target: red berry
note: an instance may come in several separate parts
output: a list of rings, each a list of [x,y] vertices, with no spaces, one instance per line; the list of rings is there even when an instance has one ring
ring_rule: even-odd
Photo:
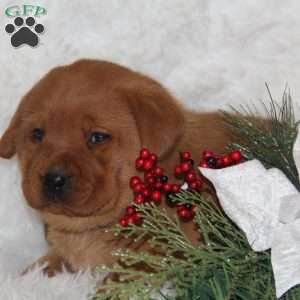
[[[235,163],[240,163],[242,156],[240,151],[236,150],[237,151],[232,151],[230,154],[230,156],[231,160]]]
[[[139,158],[137,159],[136,159],[135,163],[136,169],[141,170],[143,167],[144,163],[144,159],[140,158]]]
[[[208,164],[204,161],[200,161],[199,163],[199,167],[204,168],[209,168]]]
[[[142,191],[142,195],[146,198],[150,196],[151,194],[150,190],[148,188],[144,188]]]
[[[136,184],[133,188],[133,191],[136,193],[140,193],[143,189],[143,184],[141,183]]]
[[[151,178],[147,179],[147,181],[149,185],[153,185],[156,181],[155,177],[149,177]]]
[[[150,157],[151,160],[155,162],[157,162],[158,157],[157,156],[156,154],[151,154]]]
[[[159,191],[153,191],[151,195],[151,199],[155,202],[160,202],[161,200],[161,192]]]
[[[180,192],[181,188],[180,185],[176,184],[173,184],[172,187],[172,192],[176,193]]]
[[[181,166],[176,166],[174,170],[174,175],[177,177],[181,175],[182,173],[182,171]]]
[[[134,224],[141,224],[142,220],[139,214],[138,213],[134,213],[136,214],[132,215],[133,220]]]
[[[127,206],[125,210],[126,214],[127,215],[129,215],[127,216],[134,214],[135,212],[135,211],[134,207],[130,206],[128,206],[128,208]]]
[[[184,221],[188,221],[192,219],[193,217],[193,216],[192,212],[188,209],[184,207],[179,207],[181,208],[178,208],[177,212],[180,218]]]
[[[191,160],[191,156],[190,152],[184,151],[185,152],[181,152],[181,157],[182,161],[188,161],[190,158]]]
[[[202,187],[203,183],[199,178],[198,180],[197,180],[193,182],[189,183],[189,188],[194,190],[196,189],[200,189]]]
[[[172,185],[168,183],[164,183],[166,184],[163,184],[163,190],[166,192],[170,192],[172,188]]]
[[[127,227],[128,225],[128,221],[126,217],[122,217],[124,218],[120,219],[119,224],[123,227]]]
[[[151,171],[153,170],[149,171],[148,171],[144,173],[144,179],[146,180],[154,176],[154,173]]]
[[[142,194],[139,194],[135,195],[134,199],[134,203],[139,205],[142,204],[143,204],[144,200],[144,196]]]
[[[216,164],[216,168],[223,168],[224,167],[223,163],[223,159],[221,158],[217,158]]]
[[[231,165],[232,163],[232,161],[229,155],[226,155],[222,157],[223,165],[225,167],[227,167]]]
[[[197,211],[197,206],[194,205],[192,209],[193,216],[194,215],[195,215]]]
[[[189,184],[189,188],[194,190],[198,188],[198,184],[197,181],[195,181],[190,183]]]
[[[202,156],[203,160],[205,160],[210,157],[215,157],[215,153],[214,152],[205,150],[204,152],[203,150],[203,155]]]
[[[188,183],[196,181],[197,177],[195,172],[194,171],[190,171],[192,172],[187,173],[185,177],[185,179]]]
[[[156,182],[154,185],[154,187],[157,191],[158,190],[162,189],[163,185],[164,184],[160,182]]]
[[[184,162],[180,165],[182,172],[186,173],[187,172],[191,169],[191,164],[188,162]]]
[[[135,219],[134,215],[131,215],[127,217],[127,220],[128,224],[134,224],[135,223]]]
[[[130,178],[130,187],[133,188],[134,188],[135,185],[139,183],[141,183],[141,179],[137,176],[134,176]]]
[[[143,164],[143,169],[147,171],[151,170],[152,169],[154,165],[154,161],[150,159],[146,160],[145,160]]]
[[[163,169],[161,167],[157,166],[156,168],[155,166],[154,172],[155,176],[157,176],[158,177],[163,175]]]
[[[199,178],[196,182],[197,184],[197,188],[201,188],[203,185],[203,181],[200,179]]]
[[[140,154],[140,158],[145,159],[147,159],[150,155],[150,151],[148,149],[144,148],[142,150],[141,148]]]

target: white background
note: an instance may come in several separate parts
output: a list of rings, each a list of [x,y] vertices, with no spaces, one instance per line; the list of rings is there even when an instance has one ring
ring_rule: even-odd
[[[84,57],[111,60],[128,66],[152,76],[163,83],[181,101],[191,108],[201,111],[227,108],[229,104],[236,107],[242,103],[256,102],[260,99],[267,99],[264,82],[269,84],[274,97],[280,99],[285,83],[289,84],[298,116],[300,109],[300,88],[298,83],[300,78],[300,1],[258,0],[249,1],[179,0],[71,0],[31,1],[26,3],[40,5],[47,8],[49,14],[37,20],[46,27],[45,33],[40,36],[40,45],[35,48],[25,46],[15,49],[11,46],[8,35],[3,28],[13,20],[5,16],[4,10],[18,1],[0,0],[0,130],[2,134],[22,96],[43,74],[56,65],[65,64]],[[39,293],[43,294],[42,300],[48,295],[49,299],[67,299],[72,293],[58,288],[58,284],[66,283],[64,278],[50,283],[45,279],[39,278],[39,285],[32,289],[32,281],[14,275],[43,253],[45,247],[41,227],[33,213],[26,208],[20,189],[20,180],[15,159],[8,161],[0,160],[0,298],[15,292],[15,299],[19,299],[21,294],[27,299],[35,299]],[[85,290],[82,286],[89,286],[90,281],[85,278],[75,279],[72,289],[80,300]],[[46,296],[42,291],[41,286],[47,290]]]

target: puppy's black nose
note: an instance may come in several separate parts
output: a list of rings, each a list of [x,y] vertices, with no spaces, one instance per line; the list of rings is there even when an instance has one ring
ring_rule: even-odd
[[[44,194],[48,197],[61,196],[65,191],[67,186],[68,180],[68,179],[63,173],[59,172],[48,172],[50,173],[46,173],[43,179],[43,184]]]

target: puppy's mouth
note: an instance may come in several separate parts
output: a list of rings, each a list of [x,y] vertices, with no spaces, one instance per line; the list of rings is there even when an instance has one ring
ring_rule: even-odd
[[[23,191],[28,204],[33,208],[43,212],[48,212],[52,214],[61,215],[72,217],[78,217],[101,216],[104,218],[108,215],[112,214],[118,202],[120,191],[113,187],[118,186],[119,178],[119,172],[115,172],[115,176],[114,180],[104,181],[108,178],[100,174],[95,174],[88,169],[83,167],[71,168],[42,168],[38,165],[23,175]]]
[[[42,176],[38,173],[35,173],[35,176],[29,176],[24,179],[22,184],[25,197],[28,203],[32,208],[43,211],[48,211],[55,214],[63,214],[69,216],[86,216],[91,214],[95,209],[92,202],[93,198],[96,193],[96,181],[92,178],[85,179],[79,178],[76,179],[71,176],[66,177],[58,176]]]
[[[82,207],[75,207],[71,204],[69,205],[66,203],[61,203],[57,202],[57,203],[54,202],[50,204],[46,204],[43,208],[39,209],[44,212],[49,212],[53,214],[62,215],[70,217],[88,217],[101,214],[104,208],[102,207],[88,209],[86,206],[83,210]],[[90,200],[88,199],[87,203]]]
[[[64,197],[54,196],[50,200],[49,198],[43,199],[45,206],[41,208],[42,211],[46,211],[50,212],[54,214],[62,214],[71,217],[84,217],[92,215],[96,211],[93,202],[94,195],[95,193],[95,189],[92,184],[86,184],[86,188],[82,191],[77,194],[72,192],[69,196]],[[101,208],[98,209],[101,210]]]

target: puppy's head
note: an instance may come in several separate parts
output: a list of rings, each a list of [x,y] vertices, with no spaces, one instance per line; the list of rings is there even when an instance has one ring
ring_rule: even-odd
[[[61,215],[85,217],[93,215],[114,217],[119,216],[121,210],[130,200],[131,195],[128,186],[129,177],[135,173],[134,160],[141,147],[147,147],[157,154],[161,159],[172,150],[183,131],[183,118],[177,104],[167,92],[156,82],[146,77],[122,67],[106,62],[87,60],[82,60],[69,66],[56,68],[46,75],[23,99],[10,124],[0,141],[0,157],[9,158],[17,153],[22,173],[24,194],[30,206],[39,210]]]

